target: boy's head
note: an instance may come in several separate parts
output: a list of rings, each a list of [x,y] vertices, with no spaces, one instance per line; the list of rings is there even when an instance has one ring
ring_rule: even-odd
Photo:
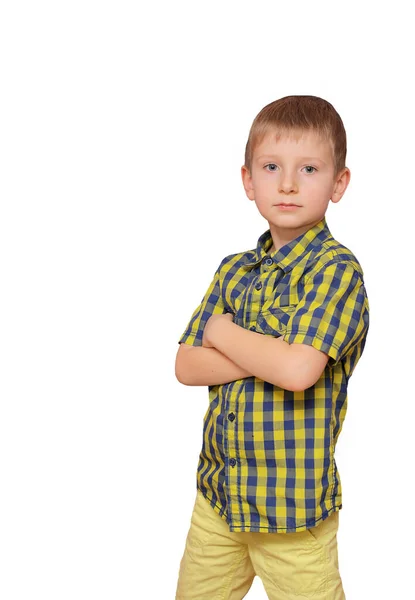
[[[259,211],[268,221],[275,241],[284,237],[295,237],[311,227],[325,215],[329,201],[338,202],[344,194],[350,179],[350,170],[345,166],[346,152],[346,135],[342,120],[332,105],[317,96],[287,96],[265,106],[255,118],[251,127],[245,151],[245,163],[241,169],[244,188],[249,199],[255,201]],[[293,208],[284,208],[280,203],[295,204]]]

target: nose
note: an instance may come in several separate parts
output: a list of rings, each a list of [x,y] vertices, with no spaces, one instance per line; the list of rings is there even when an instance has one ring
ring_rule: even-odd
[[[289,193],[298,191],[297,184],[295,178],[292,174],[286,173],[282,173],[279,182],[279,191],[285,193],[289,194]]]

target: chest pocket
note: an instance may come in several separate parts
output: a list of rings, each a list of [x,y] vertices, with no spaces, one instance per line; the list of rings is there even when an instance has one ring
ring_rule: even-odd
[[[297,305],[289,305],[281,307],[271,307],[262,311],[258,315],[256,325],[256,330],[257,332],[278,337],[285,332],[291,315],[295,310]]]

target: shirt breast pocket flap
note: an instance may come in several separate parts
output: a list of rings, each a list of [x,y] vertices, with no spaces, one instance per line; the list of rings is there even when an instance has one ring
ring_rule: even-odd
[[[271,307],[263,310],[258,314],[256,326],[256,331],[260,333],[277,337],[283,334],[286,330],[291,315],[296,308],[296,305],[287,305],[285,306]]]

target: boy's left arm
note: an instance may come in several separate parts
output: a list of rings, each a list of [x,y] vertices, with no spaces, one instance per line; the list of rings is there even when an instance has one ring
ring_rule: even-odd
[[[289,344],[283,340],[283,336],[276,338],[251,331],[237,325],[222,315],[213,315],[207,322],[204,332],[204,343],[210,344],[242,368],[250,372],[256,377],[288,390],[297,391],[303,390],[313,385],[320,377],[328,361],[328,355],[310,346],[303,344]]]
[[[251,372],[257,377],[288,390],[295,391],[302,391],[315,384],[322,374],[327,364],[334,366],[360,341],[366,336],[369,324],[369,307],[362,276],[351,263],[338,261],[330,263],[308,277],[304,285],[304,293],[294,312],[290,316],[287,327],[282,336],[277,338],[247,330],[226,319],[221,315],[213,315],[205,325],[204,340],[216,348],[240,366]]]

